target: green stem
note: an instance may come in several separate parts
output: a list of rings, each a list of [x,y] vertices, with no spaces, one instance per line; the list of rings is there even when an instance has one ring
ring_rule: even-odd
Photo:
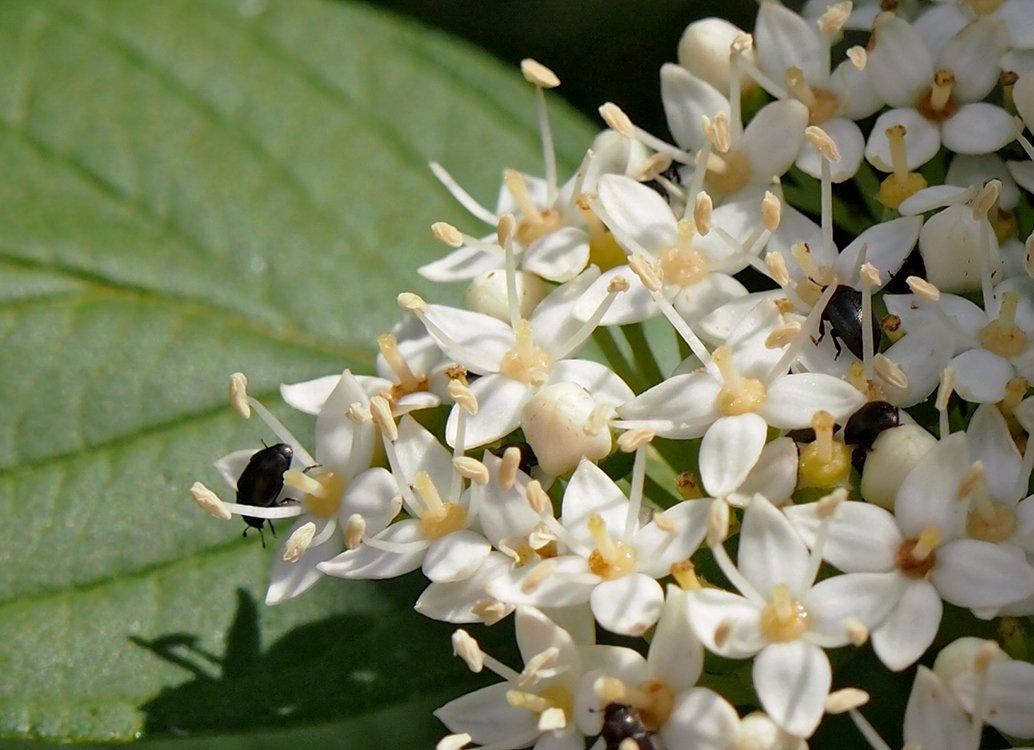
[[[621,330],[630,347],[637,375],[648,387],[661,382],[664,378],[651,350],[641,323],[635,323],[621,326]]]

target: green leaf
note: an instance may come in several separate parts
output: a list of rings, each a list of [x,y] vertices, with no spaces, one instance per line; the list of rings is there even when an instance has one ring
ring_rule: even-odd
[[[425,162],[438,159],[480,200],[493,206],[503,166],[542,173],[532,88],[518,75],[432,32],[362,7],[298,1],[5,0],[0,6],[0,268],[0,379],[0,510],[0,737],[82,741],[201,735],[204,747],[269,747],[332,740],[335,747],[378,747],[378,731],[400,732],[405,746],[427,746],[444,731],[428,711],[474,684],[449,652],[448,626],[420,619],[410,608],[422,585],[418,577],[380,584],[325,580],[300,598],[271,609],[260,604],[274,550],[199,511],[186,491],[196,478],[222,490],[211,462],[225,453],[271,438],[257,421],[242,422],[225,403],[228,373],[247,371],[253,393],[282,413],[276,385],[352,368],[370,372],[374,337],[397,319],[396,293],[411,289],[439,301],[456,295],[419,280],[415,268],[443,253],[427,229],[437,219],[482,232],[432,177]],[[568,170],[578,162],[592,132],[552,98],[551,109],[561,161]],[[303,439],[312,429],[306,418],[284,416]]]

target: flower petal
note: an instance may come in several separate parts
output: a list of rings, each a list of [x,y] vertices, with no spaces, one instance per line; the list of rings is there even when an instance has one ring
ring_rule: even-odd
[[[473,531],[465,529],[453,532],[433,541],[427,550],[422,565],[423,574],[432,582],[451,582],[468,578],[476,572],[491,550],[491,546],[483,536]]]
[[[894,671],[905,669],[919,659],[933,641],[939,627],[943,610],[941,599],[935,588],[926,580],[908,580],[896,604],[884,621],[871,632],[871,640],[874,651],[886,667]]]
[[[648,252],[652,253],[674,245],[678,236],[675,218],[667,202],[655,191],[635,180],[619,175],[603,175],[598,182],[599,199],[606,212],[609,228],[618,235],[627,237],[637,243]]]
[[[321,571],[317,569],[317,565],[334,557],[341,549],[340,542],[330,541],[310,547],[294,562],[285,562],[279,551],[275,556],[265,600],[266,605],[275,605],[304,593],[322,577]],[[307,516],[297,520],[288,533],[287,539],[299,528],[313,519]],[[316,534],[319,534],[326,522],[318,523]]]
[[[857,620],[870,630],[884,620],[897,600],[904,584],[903,577],[896,572],[884,573],[850,573],[831,577],[818,583],[805,595],[803,603],[809,615],[809,632],[823,636],[821,642],[824,647],[846,645],[849,641],[847,628],[851,620]]]
[[[808,124],[809,110],[799,101],[792,99],[772,102],[757,112],[746,128],[740,141],[739,148],[748,157],[751,167],[751,179],[755,182],[767,183],[774,177],[782,176],[793,164],[804,140],[804,130]]]
[[[983,102],[964,104],[950,119],[941,124],[941,138],[945,147],[958,154],[986,154],[995,152],[1015,139],[1015,126],[1012,116],[1005,110],[995,105]]]
[[[568,226],[559,229],[544,236],[535,242],[524,254],[522,261],[523,268],[548,280],[562,283],[574,279],[585,267],[589,259],[589,244],[588,237],[584,230]]]
[[[715,421],[704,435],[699,450],[699,464],[700,478],[708,494],[714,497],[724,497],[739,487],[757,462],[765,444],[768,426],[764,419],[752,413],[734,416],[722,417]]]
[[[940,130],[929,122],[915,109],[909,107],[885,112],[878,117],[870,132],[865,151],[865,158],[878,169],[884,172],[893,172],[893,162],[889,141],[885,132],[890,128],[899,125],[904,126],[906,133],[904,138],[907,155],[907,169],[914,170],[926,163],[937,153],[941,144]]]
[[[728,658],[738,659],[749,658],[759,651],[768,642],[760,633],[761,607],[743,597],[723,590],[705,588],[687,592],[686,604],[691,629],[709,651]],[[720,641],[715,638],[720,633],[724,634]]]
[[[713,120],[718,113],[724,112],[727,117],[730,113],[729,101],[711,85],[693,75],[681,66],[669,63],[662,66],[660,73],[662,101],[669,129],[678,145],[684,149],[695,151],[703,147],[707,141],[701,125],[701,118],[705,116]]]
[[[612,632],[632,636],[641,636],[656,623],[660,616],[664,601],[664,596],[660,584],[651,577],[636,572],[613,580],[605,581],[596,586],[591,595],[590,600],[594,616],[601,626]]]
[[[895,569],[896,555],[903,539],[893,515],[879,506],[864,502],[848,501],[840,504],[830,520],[822,550],[823,558],[844,572],[888,572]],[[783,511],[809,547],[814,547],[821,524],[816,503],[786,506]]]
[[[949,750],[967,750],[971,747],[969,719],[948,690],[934,672],[923,666],[919,666],[905,712],[903,733],[905,744],[913,743],[919,747]]]
[[[769,386],[767,396],[758,413],[771,425],[783,429],[797,429],[810,427],[815,413],[820,410],[828,411],[837,422],[841,423],[864,403],[864,397],[850,384],[835,377],[819,373],[797,373],[786,375],[777,379]]]
[[[412,571],[420,567],[426,547],[419,525],[419,521],[415,519],[406,519],[390,526],[376,538],[392,544],[413,545],[412,551],[398,552],[377,548],[365,543],[353,550],[348,550],[325,562],[319,563],[318,567],[321,572],[343,578],[364,580],[393,578]]]
[[[761,495],[754,498],[744,514],[737,559],[739,569],[761,595],[767,598],[775,586],[784,584],[788,586],[792,595],[801,596],[812,583],[805,580],[809,565],[809,553],[804,543],[783,513]]]
[[[971,463],[967,440],[964,433],[955,433],[943,439],[924,455],[906,477],[899,490],[895,502],[895,514],[900,528],[907,537],[917,538],[925,528],[935,526],[940,530],[942,539],[951,539],[958,535],[968,506],[956,499],[963,475],[969,470]]]
[[[677,694],[668,721],[661,727],[659,735],[667,748],[692,748],[696,750],[730,750],[735,747],[739,728],[739,717],[734,707],[718,694],[706,688],[693,688]]]
[[[969,539],[957,539],[936,549],[937,562],[929,578],[944,600],[959,606],[974,608],[996,607],[1011,603],[1034,593],[1034,570],[1022,556],[1017,556],[1003,547],[985,542]]]
[[[808,737],[815,731],[822,717],[832,681],[832,673],[829,661],[822,649],[805,641],[798,640],[767,645],[756,657],[752,671],[754,683],[762,706],[775,722],[786,731],[798,737]]]
[[[1031,697],[1034,693],[1034,664],[1017,660],[992,662],[988,668],[986,693],[984,697],[986,710],[982,717],[985,722],[1007,734],[1022,738],[1034,738],[1034,713],[1031,709]],[[978,680],[970,671],[953,681],[951,686],[963,707],[970,712],[974,711]]]

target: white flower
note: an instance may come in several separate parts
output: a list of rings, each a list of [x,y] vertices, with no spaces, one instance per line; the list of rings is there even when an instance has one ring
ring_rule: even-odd
[[[892,605],[897,584],[889,575],[858,573],[837,576],[815,583],[821,555],[809,552],[785,516],[761,495],[756,495],[745,512],[739,542],[738,567],[734,566],[720,543],[728,524],[727,505],[714,503],[708,544],[725,576],[741,591],[740,595],[716,589],[702,589],[687,593],[690,626],[708,649],[728,658],[756,657],[751,674],[763,709],[787,732],[798,737],[810,737],[822,718],[833,675],[824,649],[864,640],[868,630],[883,620]],[[820,502],[827,514],[838,501],[831,498]]]
[[[684,502],[656,514],[648,524],[640,520],[642,482],[633,480],[633,487],[640,488],[629,497],[596,465],[583,459],[572,475],[564,494],[560,522],[544,517],[555,534],[562,553],[496,578],[487,587],[493,597],[510,603],[543,606],[568,606],[589,601],[597,621],[611,631],[631,635],[641,635],[658,620],[663,602],[663,592],[656,579],[669,575],[672,564],[688,559],[704,538],[709,502],[702,500]],[[642,447],[637,455],[638,473],[642,473],[645,456]]]

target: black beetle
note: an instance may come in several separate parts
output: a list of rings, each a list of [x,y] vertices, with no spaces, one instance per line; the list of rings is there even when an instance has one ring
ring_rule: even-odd
[[[606,750],[626,750],[621,744],[630,739],[638,750],[656,750],[651,737],[653,733],[647,729],[637,709],[617,703],[610,703],[604,709],[604,721],[601,736],[605,743]]]
[[[538,460],[530,444],[522,441],[501,444],[490,452],[500,458],[504,456],[506,450],[512,447],[517,448],[520,452],[520,459],[518,467],[524,473],[530,475],[533,468],[538,466]]]
[[[257,451],[251,456],[247,465],[238,478],[236,488],[236,503],[261,507],[271,507],[275,505],[284,483],[283,474],[289,469],[293,455],[293,449],[287,443],[277,443]],[[275,538],[275,530],[271,520],[250,516],[242,516],[247,525],[241,536],[247,536],[248,527],[258,528],[264,546],[263,526],[267,521]]]
[[[852,463],[860,473],[864,464],[865,456],[881,433],[900,424],[900,410],[894,405],[884,401],[872,401],[863,405],[848,419],[843,432],[844,444],[857,446],[852,455]]]
[[[845,285],[838,285],[822,313],[819,324],[819,342],[825,336],[825,324],[829,324],[837,359],[842,350],[840,341],[860,360],[863,356],[862,299],[862,292]],[[879,322],[873,314],[871,323],[873,335],[874,352],[879,351],[882,330]]]

